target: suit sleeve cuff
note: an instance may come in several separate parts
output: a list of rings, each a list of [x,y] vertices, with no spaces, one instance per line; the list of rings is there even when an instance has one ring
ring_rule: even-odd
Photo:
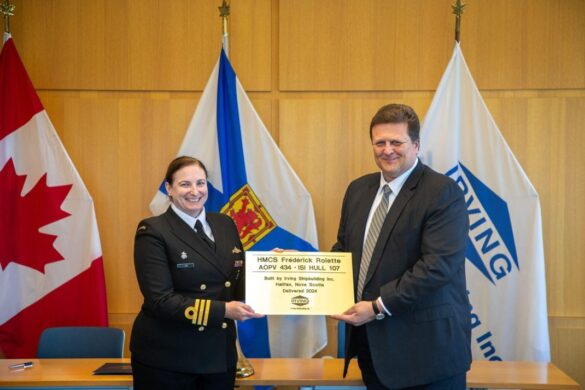
[[[378,297],[377,302],[382,308],[385,313],[389,316],[392,316],[392,314],[387,308],[384,304],[382,298],[380,297]]]

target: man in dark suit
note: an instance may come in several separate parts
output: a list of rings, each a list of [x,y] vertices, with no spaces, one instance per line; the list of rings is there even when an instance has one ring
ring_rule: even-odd
[[[418,160],[420,126],[418,117],[410,106],[391,104],[381,108],[371,120],[370,133],[375,161],[381,171],[358,178],[349,185],[344,198],[337,241],[332,250],[352,253],[356,304],[342,314],[332,317],[346,322],[345,376],[350,358],[357,356],[363,379],[369,389],[405,388],[426,389],[464,389],[466,373],[471,363],[470,336],[470,310],[465,281],[465,250],[469,223],[463,193],[453,180],[432,170]]]

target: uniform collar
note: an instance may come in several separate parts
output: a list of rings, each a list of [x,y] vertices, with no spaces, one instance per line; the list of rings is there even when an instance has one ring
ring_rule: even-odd
[[[184,212],[177,207],[172,203],[171,202],[171,207],[174,212],[188,225],[193,229],[195,225],[197,220],[200,220],[203,226],[204,226],[208,225],[206,221],[206,212],[205,208],[202,209],[200,214],[195,218]]]

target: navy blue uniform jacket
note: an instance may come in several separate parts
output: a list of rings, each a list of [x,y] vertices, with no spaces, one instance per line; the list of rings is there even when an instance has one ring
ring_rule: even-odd
[[[228,366],[235,366],[237,358],[235,347],[236,333],[234,321],[225,318],[225,302],[244,299],[244,253],[235,224],[228,216],[216,213],[207,213],[206,217],[214,236],[216,244],[215,251],[196,234],[170,207],[164,214],[141,221],[138,226],[135,238],[134,258],[137,277],[140,289],[144,297],[144,302],[133,326],[130,347],[133,357],[145,364],[173,371],[203,374],[225,372]],[[185,310],[193,306],[192,313],[196,322],[186,317]]]

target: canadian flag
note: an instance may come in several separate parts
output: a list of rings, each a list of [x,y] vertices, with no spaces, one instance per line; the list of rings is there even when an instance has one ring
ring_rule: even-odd
[[[32,85],[9,34],[5,34],[0,59],[0,348],[7,358],[35,357],[39,335],[45,328],[59,326],[107,326],[107,311],[102,254],[93,201],[60,140]]]

